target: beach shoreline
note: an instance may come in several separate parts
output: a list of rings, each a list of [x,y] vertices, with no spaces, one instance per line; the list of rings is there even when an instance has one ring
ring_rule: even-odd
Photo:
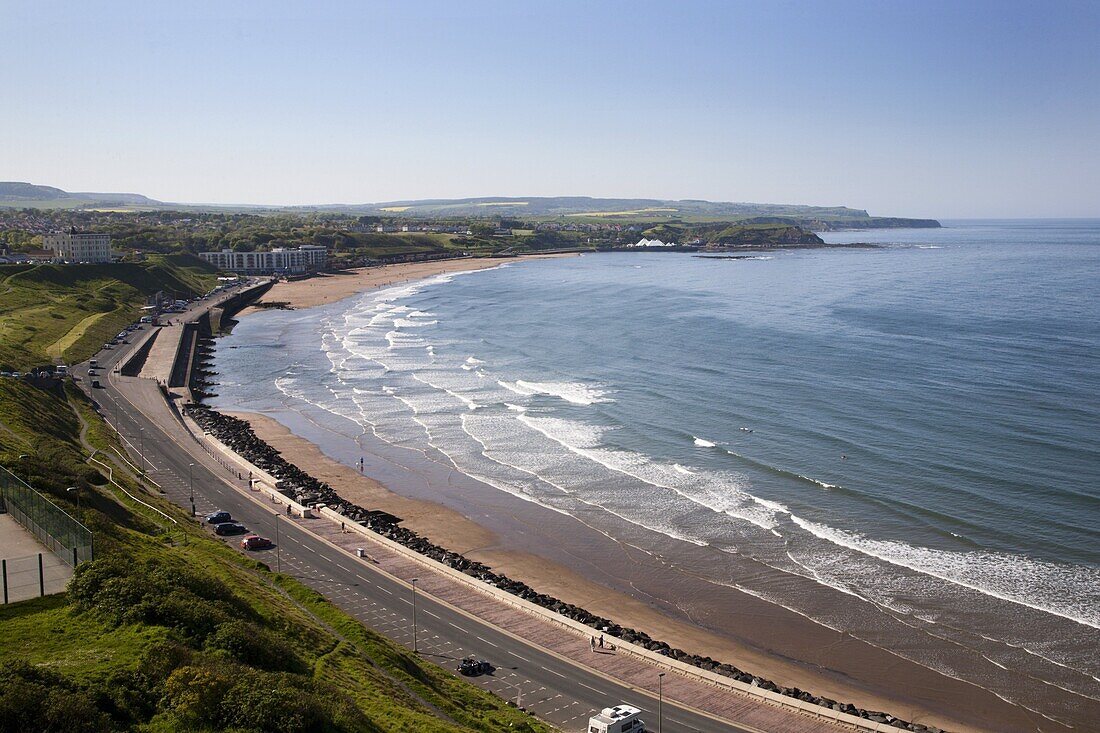
[[[560,254],[529,255],[513,258],[455,258],[357,268],[329,273],[319,273],[307,278],[278,282],[256,302],[242,310],[236,317],[241,317],[264,309],[264,304],[284,306],[291,309],[304,309],[330,304],[369,290],[404,282],[411,282],[442,274],[490,269],[512,262],[578,256],[572,252]]]
[[[1001,702],[983,689],[930,671],[842,633],[835,632],[773,604],[739,592],[737,616],[751,632],[720,633],[672,616],[657,605],[596,581],[564,563],[525,550],[451,506],[391,490],[381,482],[364,475],[326,452],[325,441],[311,442],[271,416],[248,412],[226,411],[249,422],[260,438],[277,449],[292,463],[304,467],[319,480],[329,483],[345,499],[369,508],[382,509],[403,518],[404,525],[436,543],[491,566],[497,572],[522,581],[543,592],[650,634],[686,651],[726,661],[785,686],[794,686],[866,708],[884,710],[909,720],[959,731],[1028,729],[1021,710]],[[297,309],[329,304],[375,287],[451,272],[500,266],[501,260],[458,260],[372,268],[349,279],[281,282],[264,297],[267,302],[285,302]],[[891,674],[906,681],[906,691],[890,690],[882,681]],[[958,716],[941,711],[970,711],[970,715]],[[822,663],[829,658],[839,661],[835,666]]]

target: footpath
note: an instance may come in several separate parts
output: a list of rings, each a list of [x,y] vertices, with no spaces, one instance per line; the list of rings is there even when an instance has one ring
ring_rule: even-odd
[[[305,530],[346,552],[350,559],[370,564],[407,583],[417,578],[417,589],[505,631],[607,677],[656,695],[661,684],[664,697],[750,729],[788,733],[835,730],[898,731],[897,727],[860,718],[784,696],[688,665],[611,637],[605,637],[605,648],[592,647],[592,629],[455,570],[377,534],[322,505],[302,506],[275,489],[276,479],[240,456],[185,416],[184,426],[225,467],[236,467],[242,475],[252,475],[252,490],[239,488]],[[658,672],[671,673],[658,682]]]

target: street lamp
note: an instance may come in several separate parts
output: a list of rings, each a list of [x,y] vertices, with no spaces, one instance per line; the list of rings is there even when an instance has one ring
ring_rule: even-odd
[[[193,485],[193,470],[194,463],[189,463],[189,487],[191,511],[191,516],[194,517],[196,512]]]
[[[140,456],[141,458],[141,476],[144,480],[146,474],[144,450],[144,427],[139,425]]]
[[[413,648],[414,654],[418,653],[417,634],[416,598],[416,583],[418,582],[418,578],[411,579],[412,595],[412,610],[413,632]]]
[[[663,721],[663,678],[666,673],[658,673],[659,687],[659,696],[658,719],[658,733],[662,733]]]
[[[281,572],[281,544],[279,540],[279,524],[280,514],[276,513],[275,516],[275,530],[276,540],[275,540],[277,555],[277,572]]]
[[[80,512],[80,492],[79,487],[73,486],[66,488],[66,492],[75,492],[76,496],[77,510],[78,515]]]

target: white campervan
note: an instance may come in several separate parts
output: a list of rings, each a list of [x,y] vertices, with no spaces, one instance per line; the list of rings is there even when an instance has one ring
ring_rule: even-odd
[[[640,718],[641,712],[638,708],[627,705],[616,705],[618,706],[603,709],[599,714],[590,718],[589,723],[588,733],[646,733],[646,727],[644,721]]]

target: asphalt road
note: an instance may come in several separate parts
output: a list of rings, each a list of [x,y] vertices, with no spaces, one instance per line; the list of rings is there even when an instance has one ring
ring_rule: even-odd
[[[148,477],[176,504],[189,509],[192,494],[199,519],[219,508],[228,511],[253,532],[278,540],[278,548],[250,553],[274,568],[278,567],[318,591],[367,626],[411,649],[413,645],[413,592],[411,586],[322,541],[256,502],[246,491],[231,485],[237,478],[218,465],[193,439],[187,438],[150,381],[119,376],[113,369],[150,328],[134,333],[130,345],[99,352],[101,389],[87,390],[105,416],[125,440],[133,465],[148,470]],[[649,731],[658,731],[658,696],[623,684],[517,638],[419,592],[415,599],[417,649],[424,658],[453,670],[462,656],[471,655],[490,661],[497,668],[494,674],[470,678],[471,682],[517,704],[565,731],[586,731],[588,717],[604,707],[625,703],[641,708]],[[666,699],[663,703],[662,733],[750,733],[755,730],[724,722]],[[87,389],[86,364],[73,370]],[[238,548],[240,536],[218,538]],[[194,317],[201,304],[180,317]]]

